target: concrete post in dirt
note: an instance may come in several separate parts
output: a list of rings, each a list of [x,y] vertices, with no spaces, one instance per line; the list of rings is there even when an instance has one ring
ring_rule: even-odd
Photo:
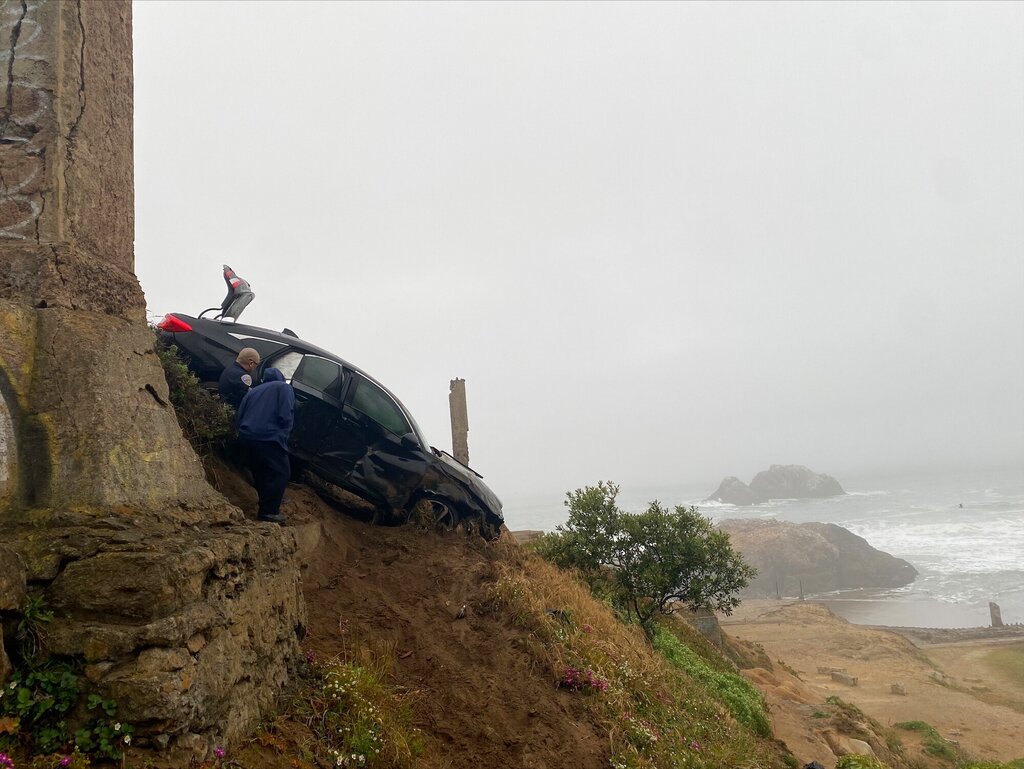
[[[450,381],[449,401],[452,431],[453,456],[459,461],[468,466],[469,462],[468,435],[469,430],[465,383],[465,379],[457,378]]]
[[[1001,610],[998,604],[990,601],[989,605],[991,624],[992,627],[1003,627],[1003,622],[1001,616]]]
[[[130,1],[58,2],[51,0],[0,0],[0,47],[5,78],[0,105],[0,530],[19,572],[13,579],[31,586],[57,614],[47,633],[47,653],[85,659],[83,673],[91,688],[118,701],[120,719],[152,725],[138,728],[136,743],[203,754],[208,745],[240,736],[272,703],[298,652],[295,630],[305,622],[292,536],[288,531],[250,523],[206,483],[203,467],[179,430],[145,315],[144,295],[134,274],[133,87]],[[19,650],[7,639],[11,663],[17,665]]]

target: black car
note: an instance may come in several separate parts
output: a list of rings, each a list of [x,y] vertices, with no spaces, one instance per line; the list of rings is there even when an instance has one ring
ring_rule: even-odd
[[[288,445],[296,467],[372,502],[390,518],[405,521],[418,502],[442,528],[454,528],[461,520],[476,524],[487,537],[497,536],[503,521],[500,501],[476,472],[441,450],[431,447],[413,417],[394,395],[363,371],[335,355],[302,340],[289,330],[278,332],[217,318],[196,317],[172,312],[156,325],[164,341],[175,345],[194,375],[214,388],[222,371],[234,361],[242,347],[252,347],[260,353],[261,364],[254,374],[258,382],[267,366],[279,369],[295,390],[295,422]],[[230,288],[224,307],[229,306],[232,296]]]

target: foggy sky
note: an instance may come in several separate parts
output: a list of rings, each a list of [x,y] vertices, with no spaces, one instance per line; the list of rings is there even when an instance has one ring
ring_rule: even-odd
[[[404,401],[435,445],[449,450],[448,381],[467,379],[471,461],[505,502],[533,492],[563,491],[607,478],[629,485],[707,482],[709,494],[723,475],[750,476],[772,463],[799,463],[833,475],[890,468],[1024,466],[1024,5],[1018,3],[474,4],[156,3],[135,3],[136,268],[153,317],[175,309],[195,314],[223,299],[222,261],[250,281],[257,295],[242,321],[295,332],[364,368]]]

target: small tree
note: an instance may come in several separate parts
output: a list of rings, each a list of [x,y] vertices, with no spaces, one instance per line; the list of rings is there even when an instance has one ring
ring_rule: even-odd
[[[756,572],[732,548],[727,534],[720,531],[694,507],[677,506],[671,511],[655,501],[643,513],[631,514],[619,510],[616,503],[619,487],[613,483],[599,482],[596,487],[586,487],[567,494],[566,504],[570,512],[567,523],[542,539],[537,548],[539,553],[563,568],[576,568],[595,592],[603,595],[637,621],[650,634],[655,616],[670,612],[672,603],[681,602],[692,610],[711,609],[729,614],[739,603],[736,593],[747,585]]]

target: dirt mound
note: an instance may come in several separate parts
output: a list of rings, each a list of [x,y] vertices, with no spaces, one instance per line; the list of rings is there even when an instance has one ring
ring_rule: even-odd
[[[526,648],[526,632],[488,611],[497,565],[515,545],[507,541],[489,542],[457,532],[441,535],[412,526],[396,527],[373,526],[323,503],[308,487],[291,484],[281,509],[298,535],[305,553],[302,573],[309,631],[303,646],[324,660],[359,642],[394,648],[394,682],[415,697],[418,728],[425,734],[426,765],[473,768],[482,766],[571,768],[607,766],[608,759],[607,735],[573,694],[558,688],[548,672],[538,669]],[[219,489],[251,516],[256,494],[234,473],[221,465],[209,473]],[[246,767],[291,766],[285,757],[267,748],[260,759],[258,745],[246,751]]]

